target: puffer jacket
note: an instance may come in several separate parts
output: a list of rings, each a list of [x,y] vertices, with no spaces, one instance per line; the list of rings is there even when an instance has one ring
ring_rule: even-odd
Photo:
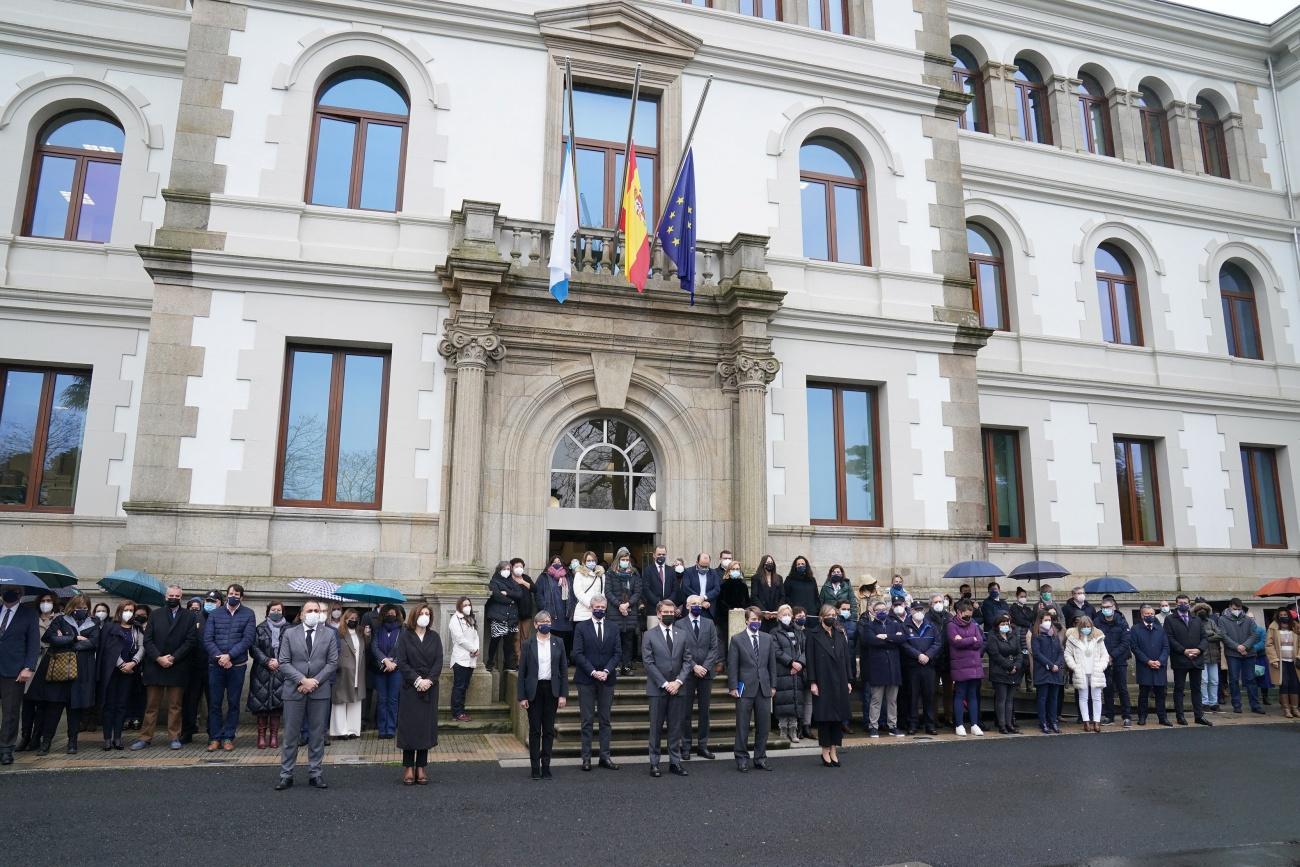
[[[1024,656],[1022,650],[1024,643],[1021,632],[1013,626],[1005,637],[995,625],[988,633],[986,648],[989,659],[989,678],[992,683],[998,683],[1015,685],[1022,679]]]
[[[1085,690],[1091,687],[1105,686],[1106,680],[1105,670],[1110,666],[1111,657],[1106,645],[1104,635],[1097,631],[1085,637],[1075,629],[1070,629],[1067,634],[1064,652],[1066,664],[1072,674],[1072,681],[1076,690]]]
[[[980,680],[983,676],[983,633],[980,627],[972,621],[964,625],[958,618],[953,618],[947,625],[947,645],[950,670],[954,682]]]
[[[771,634],[774,640],[777,666],[773,712],[778,718],[802,718],[804,679],[802,668],[806,666],[805,635],[803,630],[792,624],[788,626],[778,625]],[[791,674],[791,665],[798,662],[802,670],[796,674]]]
[[[204,625],[203,643],[209,662],[215,664],[216,659],[223,654],[229,654],[232,665],[242,665],[247,662],[248,652],[255,639],[255,615],[248,606],[241,604],[233,613],[223,604],[208,615]]]
[[[1206,603],[1195,603],[1192,609],[1192,613],[1201,619],[1205,636],[1208,642],[1208,648],[1204,656],[1203,664],[1218,666],[1222,658],[1224,639],[1222,631],[1219,627],[1218,618],[1214,613],[1212,607]]]
[[[641,618],[639,607],[641,603],[641,574],[632,562],[629,549],[624,547],[617,550],[613,564],[607,572],[605,593],[608,602],[606,622],[611,626],[624,631],[634,629]],[[619,610],[619,605],[625,602],[629,604],[628,613],[625,617]],[[622,570],[619,564],[624,558],[630,562],[627,570]]]
[[[264,620],[256,626],[255,639],[250,651],[254,659],[249,685],[247,708],[253,714],[273,713],[281,710],[283,704],[281,693],[285,676],[279,671],[272,671],[266,666],[269,660],[276,658],[276,649],[272,647],[272,634],[269,624]],[[292,625],[286,621],[282,624],[281,635]]]

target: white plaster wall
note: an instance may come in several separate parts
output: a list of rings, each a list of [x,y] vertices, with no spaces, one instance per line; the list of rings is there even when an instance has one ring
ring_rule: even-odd
[[[1095,456],[1093,448],[1099,444],[1097,425],[1090,420],[1089,408],[1086,404],[1052,401],[1048,407],[1049,414],[1044,423],[1044,434],[1048,451],[1045,468],[1047,480],[1055,484],[1055,494],[1047,511],[1057,526],[1060,543],[1068,545],[1097,545],[1100,540],[1100,528],[1107,516],[1097,498],[1104,471]]]
[[[1218,421],[1213,415],[1182,413],[1183,426],[1178,435],[1178,444],[1186,456],[1185,466],[1176,469],[1187,491],[1190,502],[1186,511],[1186,519],[1193,532],[1196,546],[1203,548],[1230,548],[1231,531],[1234,525],[1234,513],[1227,507],[1226,496],[1230,483],[1230,471],[1215,468],[1225,465],[1225,439],[1218,429]]]
[[[121,356],[120,380],[129,387],[129,402],[125,405],[119,405],[114,409],[113,432],[122,436],[124,445],[121,458],[110,459],[107,472],[107,485],[117,488],[117,512],[121,515],[126,515],[121,504],[129,499],[130,485],[142,392],[144,371],[148,342],[148,331],[141,330],[136,333],[136,345],[134,353]]]
[[[951,398],[948,380],[939,374],[939,356],[934,353],[917,353],[914,358],[917,371],[907,376],[907,394],[916,404],[917,421],[910,424],[910,441],[914,457],[912,479],[915,499],[922,504],[924,519],[923,530],[949,530],[947,505],[956,499],[955,479],[945,472],[945,454],[953,448],[952,428],[943,424],[943,405]]]

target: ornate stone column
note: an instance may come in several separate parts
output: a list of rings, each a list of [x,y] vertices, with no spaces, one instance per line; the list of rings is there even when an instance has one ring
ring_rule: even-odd
[[[1166,109],[1171,142],[1171,150],[1175,168],[1194,174],[1203,174],[1203,167],[1197,122],[1198,105],[1179,101],[1171,101]]]
[[[1145,161],[1145,152],[1141,126],[1140,110],[1136,105],[1141,94],[1123,89],[1114,89],[1108,96],[1108,110],[1115,157],[1126,162],[1136,163]]]
[[[1053,75],[1048,85],[1048,96],[1050,108],[1053,142],[1056,146],[1068,151],[1077,151],[1081,149],[1078,126],[1078,98],[1076,90],[1082,82],[1078,79],[1057,75]]]
[[[768,387],[780,369],[780,362],[772,355],[755,355],[740,351],[731,360],[717,365],[724,389],[738,391],[738,434],[736,444],[737,499],[735,549],[745,567],[752,569],[765,552],[768,520],[766,477],[766,416],[765,397]]]
[[[985,117],[989,133],[998,138],[1010,139],[1017,136],[1019,125],[1019,109],[1014,86],[1011,82],[1016,70],[1015,66],[989,61],[983,68],[980,79],[983,90]]]

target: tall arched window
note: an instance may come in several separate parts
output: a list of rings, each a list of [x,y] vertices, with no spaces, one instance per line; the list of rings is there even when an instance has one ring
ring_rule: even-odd
[[[554,451],[551,470],[551,507],[651,512],[656,506],[657,467],[650,446],[639,432],[621,420],[597,418],[577,423],[562,436]]]
[[[1169,168],[1173,167],[1171,146],[1167,113],[1159,96],[1149,86],[1140,86],[1137,102],[1141,118],[1145,156],[1146,161],[1150,164]]]
[[[1096,281],[1098,287],[1103,336],[1107,342],[1135,346],[1143,345],[1143,339],[1137,282],[1134,269],[1127,255],[1113,244],[1102,244],[1097,249],[1095,256]]]
[[[1041,74],[1035,65],[1023,58],[1016,61],[1013,81],[1016,91],[1020,137],[1027,141],[1048,144],[1052,143],[1047,87]]]
[[[953,44],[951,51],[954,58],[953,75],[954,82],[961,91],[972,97],[958,121],[960,128],[978,132],[987,132],[983,101],[980,67],[973,55],[967,49]]]
[[[37,138],[24,229],[26,236],[95,242],[110,241],[125,135],[122,127],[107,115],[91,111],[72,111],[57,116],[44,126]]]
[[[1237,358],[1259,359],[1263,357],[1255,293],[1251,279],[1240,266],[1230,262],[1222,266],[1219,276],[1221,299],[1229,354]]]
[[[849,19],[847,5],[847,0],[807,0],[808,18],[809,27],[835,33],[847,34]]]
[[[1000,245],[996,239],[986,228],[975,223],[967,223],[968,254],[971,277],[975,284],[973,288],[973,306],[984,327],[1005,331],[1010,329],[1008,311],[1004,260]]]
[[[870,264],[865,175],[859,160],[843,144],[827,138],[811,138],[800,148],[800,180],[804,255],[810,258],[859,265]]]
[[[1205,173],[1219,178],[1230,178],[1230,174],[1224,127],[1217,111],[1210,103],[1202,102],[1198,112],[1198,127],[1203,159],[1203,168]]]
[[[354,68],[332,75],[321,87],[314,112],[308,178],[307,200],[309,204],[392,212],[400,210],[409,112],[409,102],[403,87],[390,76],[374,69]]]
[[[1108,103],[1104,90],[1095,77],[1086,73],[1081,73],[1076,91],[1079,109],[1081,143],[1088,152],[1109,157],[1114,155],[1110,125]]]

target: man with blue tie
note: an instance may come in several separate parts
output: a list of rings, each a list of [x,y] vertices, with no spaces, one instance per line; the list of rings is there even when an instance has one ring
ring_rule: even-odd
[[[642,640],[642,656],[646,674],[646,693],[649,705],[649,742],[650,775],[655,778],[661,777],[659,765],[664,725],[667,725],[671,774],[681,776],[688,775],[681,763],[680,747],[683,740],[681,726],[685,715],[679,712],[680,692],[693,664],[684,631],[675,623],[676,609],[672,600],[664,599],[657,605],[658,624],[647,629]]]
[[[755,725],[755,744],[753,768],[770,771],[766,756],[773,697],[778,672],[773,640],[770,635],[761,631],[762,612],[757,606],[746,609],[746,630],[732,637],[729,645],[727,666],[730,695],[737,700],[734,754],[739,772],[748,772],[750,766],[747,739],[751,716]]]
[[[701,552],[697,558],[696,564],[686,570],[677,589],[677,603],[680,607],[691,595],[699,595],[702,599],[701,605],[706,617],[713,619],[713,611],[716,607],[717,601],[721,591],[721,579],[718,572],[710,568],[711,557],[707,552]]]
[[[19,727],[21,708],[27,682],[31,679],[37,664],[40,642],[36,610],[30,606],[21,608],[22,588],[12,585],[5,585],[0,593],[0,688],[0,765],[11,765]]]
[[[703,607],[704,599],[698,595],[691,595],[687,600],[687,619],[680,624],[693,662],[679,696],[679,711],[682,716],[681,730],[683,739],[680,752],[683,761],[689,760],[692,749],[692,710],[698,706],[698,726],[695,741],[697,755],[706,759],[716,758],[709,748],[711,689],[716,666],[722,659],[723,650],[715,623],[707,618]]]
[[[578,687],[581,717],[581,740],[582,772],[591,771],[591,748],[593,719],[599,717],[599,766],[611,770],[619,770],[620,766],[612,761],[610,753],[611,725],[611,711],[617,672],[621,664],[621,634],[619,628],[606,623],[608,603],[604,595],[595,595],[591,601],[592,619],[578,623],[575,631],[573,657],[575,665],[574,679]]]

